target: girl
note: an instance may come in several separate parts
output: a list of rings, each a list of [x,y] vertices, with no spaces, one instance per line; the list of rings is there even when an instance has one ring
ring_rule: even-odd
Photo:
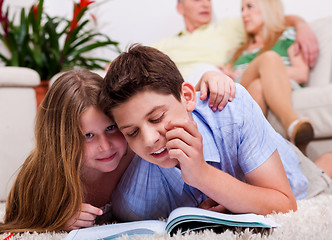
[[[62,75],[52,86],[38,110],[35,129],[36,145],[34,149],[23,164],[7,199],[6,213],[4,223],[0,225],[0,231],[14,232],[33,231],[39,232],[61,230],[69,230],[93,225],[96,216],[108,213],[99,209],[109,203],[112,191],[135,154],[128,147],[122,135],[112,121],[100,111],[97,105],[102,78],[98,75],[86,70],[79,71],[70,71]]]
[[[308,142],[313,139],[314,136],[312,124],[308,119],[300,118],[295,112],[292,106],[291,95],[292,89],[298,88],[308,80],[309,69],[302,58],[301,54],[295,54],[294,47],[295,33],[294,28],[285,28],[283,8],[281,0],[242,0],[242,17],[246,33],[246,41],[234,54],[229,64],[226,68],[226,72],[234,79],[239,82],[245,87],[260,106],[266,116],[268,107],[279,118],[290,140],[303,150]]]

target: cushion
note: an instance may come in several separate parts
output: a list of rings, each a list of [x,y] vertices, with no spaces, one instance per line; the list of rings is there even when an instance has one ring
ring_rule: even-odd
[[[317,63],[310,71],[310,77],[307,86],[320,86],[332,83],[332,67],[331,69],[332,63],[332,33],[331,29],[332,23],[332,16],[330,16],[325,18],[319,19],[315,21],[310,24],[318,40],[320,51]]]
[[[21,67],[12,67],[9,66],[5,67],[0,67],[0,87],[14,87],[18,86],[31,87],[37,86],[40,82],[40,77],[38,73],[34,70],[29,68]]]
[[[332,84],[324,86],[308,87],[294,91],[292,94],[293,107],[296,113],[301,117],[308,117],[313,123],[315,134],[315,138],[332,138]],[[272,126],[280,133],[285,137],[287,136],[277,117],[269,110],[267,117]]]

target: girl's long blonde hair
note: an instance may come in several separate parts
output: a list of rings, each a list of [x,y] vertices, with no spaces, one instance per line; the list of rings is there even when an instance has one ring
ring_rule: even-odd
[[[83,137],[80,127],[79,121],[82,114],[89,106],[97,106],[102,79],[100,76],[87,70],[73,70],[65,73],[57,79],[51,87],[40,106],[37,113],[35,128],[36,147],[25,161],[19,171],[15,182],[9,194],[6,205],[6,212],[4,223],[0,225],[0,232],[18,232],[31,231],[41,232],[62,230],[65,224],[80,208],[84,198],[84,192],[81,173],[83,150]]]
[[[286,27],[285,23],[284,8],[281,0],[257,0],[258,5],[261,10],[264,24],[263,27],[263,41],[264,47],[260,50],[259,54],[271,49],[275,45],[279,38],[282,34]],[[254,40],[254,35],[246,32],[244,44],[236,50],[233,56],[230,61],[230,64],[233,66],[236,61],[249,46]]]

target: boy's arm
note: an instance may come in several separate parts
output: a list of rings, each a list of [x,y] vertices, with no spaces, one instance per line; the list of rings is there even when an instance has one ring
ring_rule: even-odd
[[[313,67],[316,63],[319,52],[319,47],[317,39],[315,35],[310,27],[308,23],[305,22],[302,18],[295,16],[287,16],[285,17],[286,25],[289,26],[294,26],[296,29],[297,35],[296,33],[295,50],[296,54],[300,54],[302,51],[304,59],[306,63],[309,67]]]
[[[185,120],[178,120],[168,124],[166,137],[168,141],[166,145],[169,150],[169,157],[178,159],[180,165],[182,177],[187,184],[197,188],[230,211],[236,213],[243,213],[252,212],[258,214],[268,214],[274,211],[281,212],[287,212],[290,210],[296,210],[296,202],[290,187],[277,150],[260,166],[246,175],[247,184],[222,171],[206,163],[203,156],[202,145],[202,136],[198,133],[196,122]]]
[[[279,212],[287,212],[290,210],[296,210],[296,202],[292,192],[291,191],[287,178],[277,151],[275,151],[267,161],[259,167],[246,175],[246,179],[247,183],[242,182],[228,174],[210,166],[204,170],[205,174],[202,174],[201,181],[197,187],[212,199],[219,203],[232,212],[237,213],[245,213],[249,212],[266,215],[274,211]],[[210,184],[212,183],[220,183],[218,184]]]

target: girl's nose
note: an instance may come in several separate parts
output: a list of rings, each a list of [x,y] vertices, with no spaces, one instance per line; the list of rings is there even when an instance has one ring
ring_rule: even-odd
[[[109,142],[107,137],[105,136],[101,136],[99,140],[99,144],[98,149],[100,151],[104,151],[110,148],[111,147],[111,143]]]

